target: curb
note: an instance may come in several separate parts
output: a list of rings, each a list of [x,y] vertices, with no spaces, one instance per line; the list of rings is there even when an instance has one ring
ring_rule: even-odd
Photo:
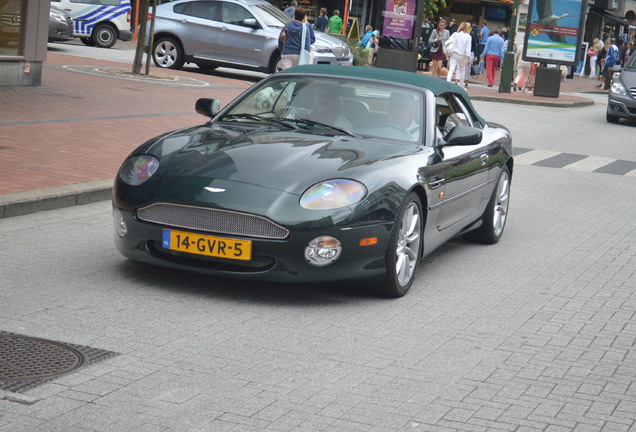
[[[507,98],[495,96],[481,95],[470,95],[470,100],[477,100],[495,102],[507,103],[524,105],[541,106],[563,108],[570,108],[588,106],[596,104],[593,100],[585,98],[579,98],[581,100],[565,102],[558,102],[524,99]]]
[[[111,199],[112,195],[112,187],[114,179],[99,180],[75,184],[39,189],[23,192],[0,195],[0,219],[79,205],[92,203]]]

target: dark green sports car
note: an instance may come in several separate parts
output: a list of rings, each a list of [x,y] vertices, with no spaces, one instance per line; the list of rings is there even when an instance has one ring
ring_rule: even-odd
[[[464,89],[440,79],[407,72],[371,68],[312,65],[296,67],[271,75],[221,110],[216,99],[198,99],[195,110],[212,119],[204,124],[167,133],[142,144],[125,160],[115,180],[113,202],[116,245],[123,255],[134,260],[216,275],[292,283],[353,282],[374,284],[388,297],[401,297],[411,288],[421,258],[458,234],[485,243],[496,243],[502,235],[507,217],[513,163],[510,133],[505,127],[484,121],[475,111]]]

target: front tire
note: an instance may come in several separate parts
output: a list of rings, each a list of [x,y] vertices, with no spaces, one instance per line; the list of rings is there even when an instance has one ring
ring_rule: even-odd
[[[473,231],[468,232],[464,235],[467,239],[485,244],[494,244],[499,241],[503,233],[507,219],[509,203],[510,189],[510,173],[508,167],[504,166],[494,191],[482,218],[482,223],[480,227]]]
[[[423,214],[420,198],[412,191],[407,197],[403,204],[399,214],[389,242],[386,254],[386,275],[382,287],[382,293],[387,296],[395,298],[404,296],[409,290],[413,282],[419,264],[422,247]]]
[[[606,111],[606,121],[610,123],[616,124],[619,123],[620,119],[619,117],[608,114],[610,113]]]
[[[153,61],[157,67],[175,69],[181,69],[184,63],[185,63],[184,54],[180,44],[174,39],[170,37],[164,37],[155,42],[153,50]]]
[[[91,38],[85,37],[81,37],[79,38],[82,43],[87,46],[95,46],[95,44]]]
[[[94,28],[92,35],[92,40],[95,46],[103,48],[108,48],[112,47],[115,43],[117,39],[117,34],[115,30],[110,25],[106,24],[101,24]]]

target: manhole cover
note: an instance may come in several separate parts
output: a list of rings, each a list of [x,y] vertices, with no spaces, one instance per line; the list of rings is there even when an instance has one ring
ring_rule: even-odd
[[[68,346],[55,342],[15,335],[0,335],[0,380],[17,380],[52,377],[71,372],[81,366],[85,360],[83,354]]]
[[[33,388],[57,377],[74,371],[82,367],[115,355],[116,353],[83,346],[75,345],[3,332],[0,332],[0,389],[12,391],[22,391]]]

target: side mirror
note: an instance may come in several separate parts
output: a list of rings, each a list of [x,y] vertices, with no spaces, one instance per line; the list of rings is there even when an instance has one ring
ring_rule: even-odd
[[[243,21],[243,26],[252,28],[256,29],[260,28],[259,24],[257,23],[256,19],[252,18],[248,18],[244,20]]]
[[[220,110],[220,101],[216,99],[201,98],[196,101],[195,108],[196,112],[207,117],[213,118]]]
[[[445,144],[443,145],[473,145],[480,144],[482,140],[482,130],[478,128],[467,126],[455,126],[443,137]]]

